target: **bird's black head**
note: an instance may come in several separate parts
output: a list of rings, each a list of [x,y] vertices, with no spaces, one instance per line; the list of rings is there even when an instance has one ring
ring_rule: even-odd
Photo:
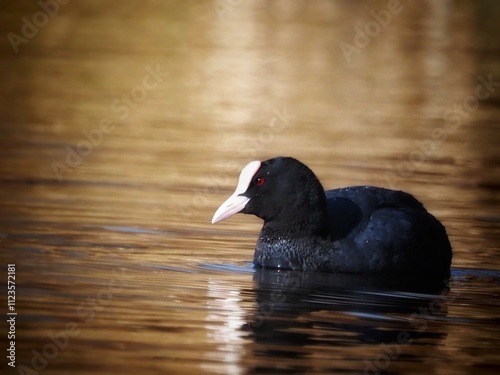
[[[264,220],[266,225],[279,226],[286,226],[293,230],[326,236],[328,229],[328,221],[325,192],[319,180],[307,166],[292,157],[277,157],[263,162],[255,161],[251,162],[242,170],[236,191],[219,208],[212,219],[213,223],[223,220],[239,212],[256,215]]]

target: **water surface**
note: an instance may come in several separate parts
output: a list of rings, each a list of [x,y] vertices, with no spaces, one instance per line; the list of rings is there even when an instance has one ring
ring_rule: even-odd
[[[1,258],[6,278],[6,263],[16,263],[16,371],[2,363],[9,373],[86,374],[331,373],[497,374],[499,365],[500,265],[498,120],[499,116],[498,7],[495,1],[463,2],[401,2],[401,7],[364,47],[356,46],[356,27],[363,29],[387,8],[387,2],[371,1],[353,3],[337,1],[127,2],[120,4],[92,1],[62,5],[52,18],[15,51],[7,36],[1,46],[1,68],[0,206]],[[313,168],[326,188],[367,184],[406,190],[418,197],[446,226],[454,249],[452,278],[448,286],[378,282],[365,278],[280,271],[255,272],[249,263],[261,223],[257,218],[239,215],[213,227],[209,222],[216,208],[234,189],[240,169],[252,159],[265,159],[278,155],[292,155]],[[22,32],[22,17],[32,20],[40,5],[1,4],[2,35]],[[347,57],[340,45],[355,45],[357,52]]]

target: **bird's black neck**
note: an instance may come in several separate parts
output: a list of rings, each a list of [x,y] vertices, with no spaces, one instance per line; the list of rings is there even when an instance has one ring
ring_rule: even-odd
[[[263,266],[276,268],[295,269],[306,269],[304,262],[309,261],[308,253],[314,254],[315,259],[321,258],[323,244],[328,241],[328,221],[326,217],[321,220],[319,216],[318,217],[308,218],[310,220],[278,221],[269,221],[265,222],[256,245],[254,257],[254,263],[258,266]]]

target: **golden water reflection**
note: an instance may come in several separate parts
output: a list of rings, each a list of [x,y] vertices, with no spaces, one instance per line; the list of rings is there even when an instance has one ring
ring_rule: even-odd
[[[0,101],[2,108],[0,229],[2,262],[17,264],[17,363],[45,373],[200,373],[258,373],[276,369],[305,372],[360,371],[380,353],[379,336],[362,336],[364,327],[398,332],[410,313],[388,309],[394,304],[410,308],[400,299],[366,299],[334,288],[323,295],[290,293],[301,313],[292,317],[286,301],[272,304],[275,312],[267,314],[261,331],[247,327],[252,317],[260,312],[259,298],[276,290],[276,284],[258,284],[248,266],[260,224],[257,218],[242,216],[213,228],[209,222],[215,209],[234,187],[239,171],[249,160],[292,154],[313,168],[327,188],[363,184],[393,187],[414,193],[446,225],[454,250],[454,277],[445,315],[432,320],[417,345],[403,345],[404,355],[391,360],[390,372],[457,373],[486,372],[498,365],[497,329],[493,319],[497,316],[498,274],[486,270],[500,270],[498,212],[500,181],[498,143],[499,94],[498,29],[500,9],[496,2],[483,0],[475,3],[452,1],[401,2],[399,10],[366,45],[347,57],[340,43],[356,44],[356,27],[365,28],[389,7],[386,1],[349,3],[340,1],[126,2],[117,7],[103,1],[61,4],[55,16],[15,52],[7,36],[1,46],[2,78]],[[22,17],[30,20],[40,9],[40,4],[1,4],[2,35],[22,32]],[[32,363],[34,356],[53,342],[50,337],[60,337],[58,355],[44,363]],[[370,303],[383,308],[362,317],[355,308],[370,310]],[[78,331],[63,346],[68,322]],[[226,270],[199,265],[230,264]],[[479,268],[482,273],[461,273],[463,269]],[[223,13],[214,5],[226,3]]]

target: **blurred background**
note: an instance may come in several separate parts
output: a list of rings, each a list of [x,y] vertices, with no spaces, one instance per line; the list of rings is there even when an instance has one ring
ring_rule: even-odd
[[[326,188],[366,184],[405,190],[415,195],[447,228],[454,250],[453,267],[499,270],[500,100],[500,5],[495,1],[287,1],[241,0],[189,1],[71,1],[43,0],[39,2],[0,1],[1,54],[0,221],[2,263],[17,263],[19,291],[18,306],[25,314],[19,326],[18,362],[30,364],[33,347],[42,350],[48,332],[59,329],[69,319],[80,319],[74,311],[79,302],[101,290],[113,269],[128,269],[137,288],[136,294],[113,298],[121,303],[90,322],[78,342],[51,362],[51,371],[65,372],[72,362],[91,361],[87,370],[107,368],[95,357],[82,356],[88,346],[107,339],[103,330],[126,315],[139,316],[141,311],[131,311],[130,299],[150,303],[170,285],[164,308],[169,312],[174,302],[201,301],[207,296],[200,280],[186,278],[176,283],[176,275],[157,275],[148,268],[134,269],[143,264],[181,268],[204,262],[249,263],[261,222],[244,214],[214,227],[209,223],[214,211],[235,188],[240,169],[250,161],[282,155],[294,156],[314,170]],[[126,372],[130,358],[121,344],[107,346],[109,360]],[[113,335],[131,340],[125,322]],[[175,356],[188,372],[187,351]],[[171,286],[193,288],[191,294]],[[151,336],[135,336],[141,344]]]

